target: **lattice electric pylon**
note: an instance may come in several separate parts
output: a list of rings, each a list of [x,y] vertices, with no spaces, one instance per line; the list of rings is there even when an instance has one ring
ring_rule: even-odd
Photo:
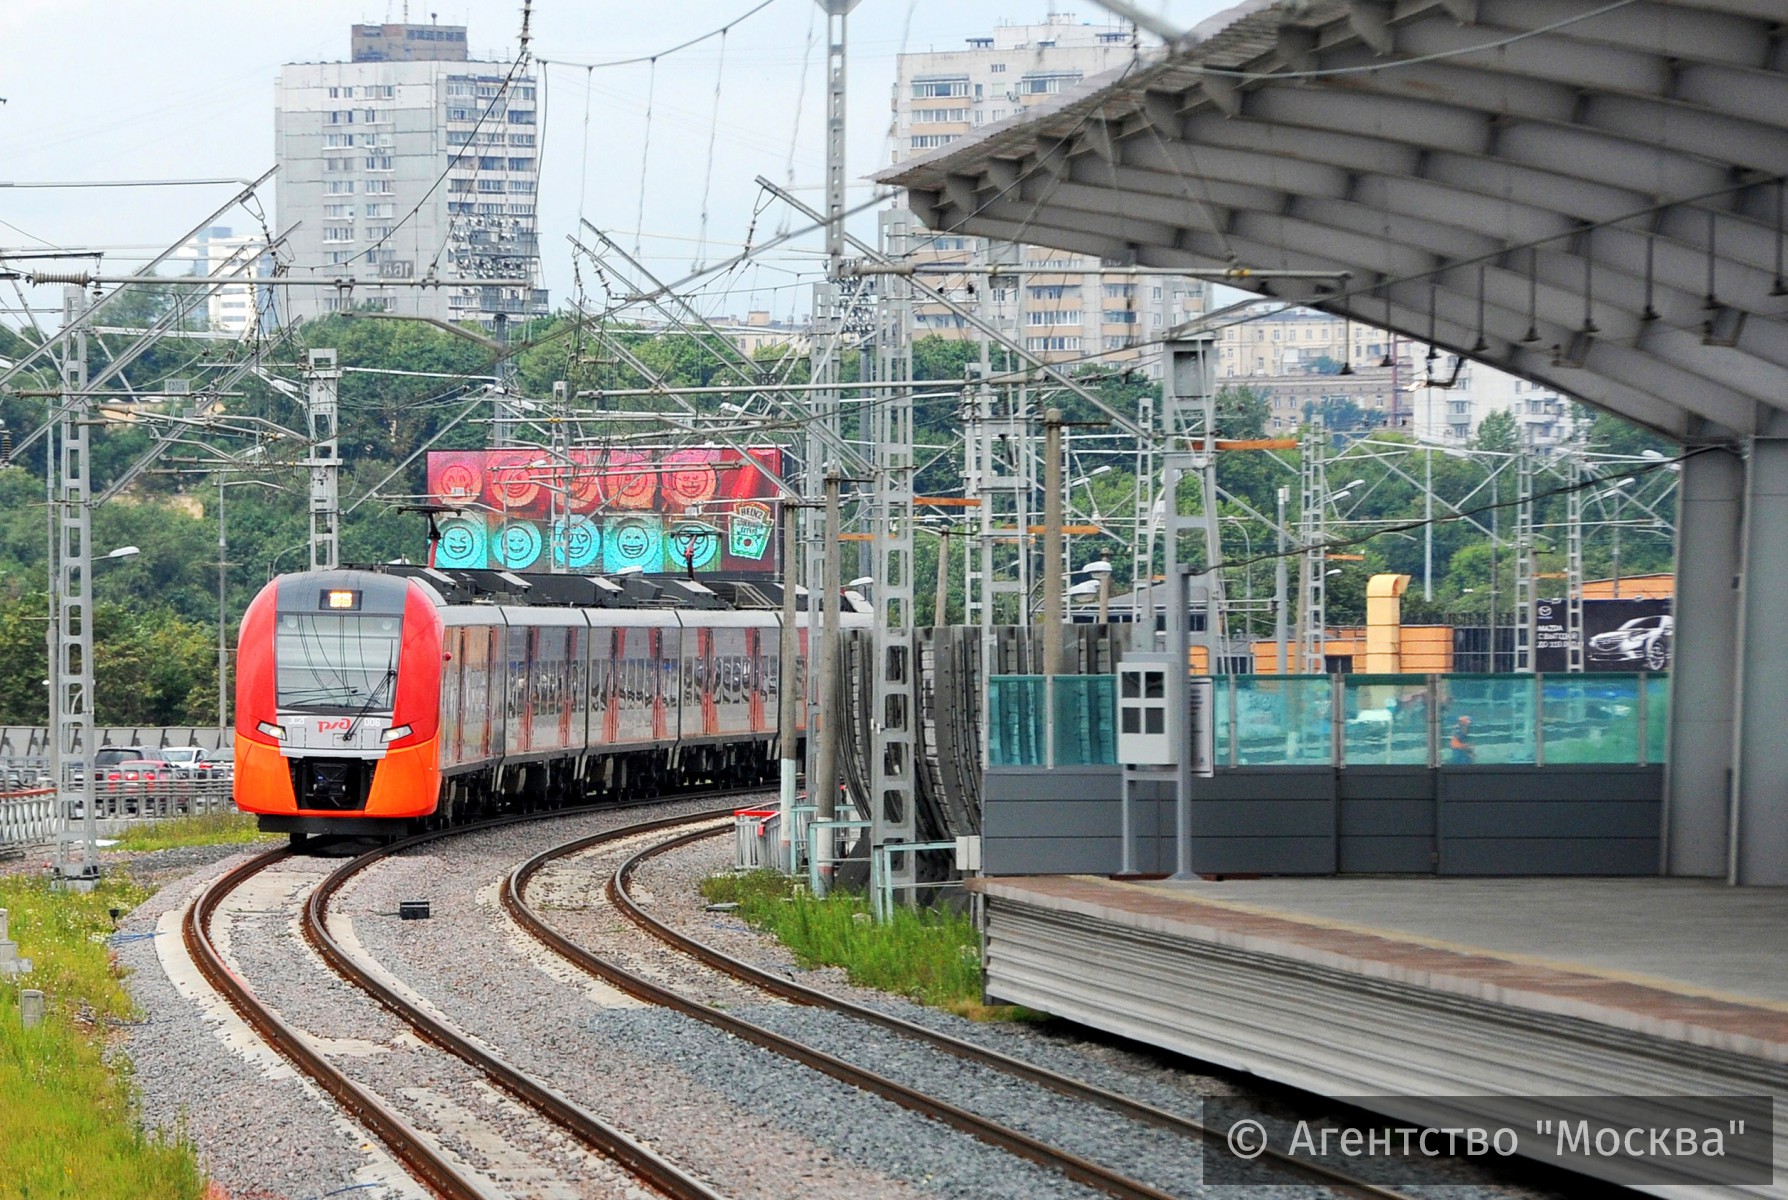
[[[1580,445],[1571,448],[1566,457],[1567,479],[1567,513],[1566,626],[1567,672],[1580,673],[1584,670],[1585,647],[1582,592],[1584,571],[1583,564],[1583,494],[1584,472],[1583,456]]]
[[[91,403],[84,293],[76,286],[64,291],[64,326],[80,323],[63,352],[55,453],[48,457],[55,475],[52,491],[56,535],[56,592],[53,602],[51,696],[53,726],[52,771],[57,791],[59,824],[57,865],[59,877],[90,880],[98,876],[95,835],[94,784],[91,758],[95,745],[92,616],[91,489],[89,451]],[[77,835],[73,819],[78,811],[83,826]],[[82,847],[78,858],[72,847],[78,840]]]
[[[1303,550],[1300,566],[1300,589],[1302,593],[1299,624],[1298,671],[1305,674],[1325,674],[1326,608],[1326,513],[1329,499],[1326,475],[1326,436],[1322,415],[1313,412],[1304,431],[1300,477],[1300,495],[1299,540]]]
[[[917,841],[915,769],[917,747],[914,624],[914,479],[916,467],[911,387],[894,387],[876,398],[868,425],[873,432],[874,495],[872,504],[875,614],[870,807],[872,846],[881,847]],[[911,287],[903,278],[887,279],[877,304],[876,371],[878,383],[910,384],[912,378]],[[906,255],[911,214],[896,208],[880,215],[884,253],[896,259]],[[913,854],[892,853],[888,861],[890,881],[903,897],[912,898],[917,875]]]
[[[340,517],[339,494],[338,395],[339,374],[335,349],[313,349],[308,352],[306,414],[311,447],[306,464],[310,475],[309,516],[310,540],[310,569],[336,569],[339,565],[339,533]]]
[[[1535,670],[1537,631],[1533,491],[1533,464],[1531,452],[1525,445],[1517,450],[1517,496],[1515,546],[1516,550],[1516,576],[1515,671],[1530,674]]]

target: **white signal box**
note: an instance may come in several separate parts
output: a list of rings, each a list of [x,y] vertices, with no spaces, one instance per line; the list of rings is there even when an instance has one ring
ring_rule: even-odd
[[[1163,766],[1175,764],[1179,759],[1174,746],[1174,732],[1169,722],[1171,656],[1156,654],[1131,654],[1118,665],[1118,728],[1116,744],[1118,762],[1126,765]]]

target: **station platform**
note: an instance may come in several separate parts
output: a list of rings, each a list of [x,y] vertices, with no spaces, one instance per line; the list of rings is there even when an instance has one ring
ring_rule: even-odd
[[[1136,882],[1084,876],[1030,876],[975,879],[987,910],[987,990],[990,1000],[1020,1004],[1154,1046],[1401,1117],[1395,1097],[1769,1095],[1777,1098],[1777,1185],[1760,1189],[1668,1188],[1669,1195],[1788,1195],[1782,1122],[1788,1107],[1788,889],[1732,888],[1710,881],[1641,878],[1589,879],[1278,878],[1213,882]]]

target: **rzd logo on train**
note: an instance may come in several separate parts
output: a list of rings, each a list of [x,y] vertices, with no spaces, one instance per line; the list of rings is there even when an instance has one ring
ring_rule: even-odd
[[[318,720],[316,727],[319,732],[346,731],[350,729],[353,723],[351,718],[344,718],[337,720]]]

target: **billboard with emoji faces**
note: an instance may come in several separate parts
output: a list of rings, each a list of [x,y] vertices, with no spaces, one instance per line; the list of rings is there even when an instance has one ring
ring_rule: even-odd
[[[782,477],[782,450],[775,448],[670,447],[659,449],[579,449],[562,456],[537,448],[429,452],[428,487],[433,503],[456,510],[440,517],[435,566],[609,574],[635,566],[648,573],[770,575],[776,572],[777,490],[771,479]]]

